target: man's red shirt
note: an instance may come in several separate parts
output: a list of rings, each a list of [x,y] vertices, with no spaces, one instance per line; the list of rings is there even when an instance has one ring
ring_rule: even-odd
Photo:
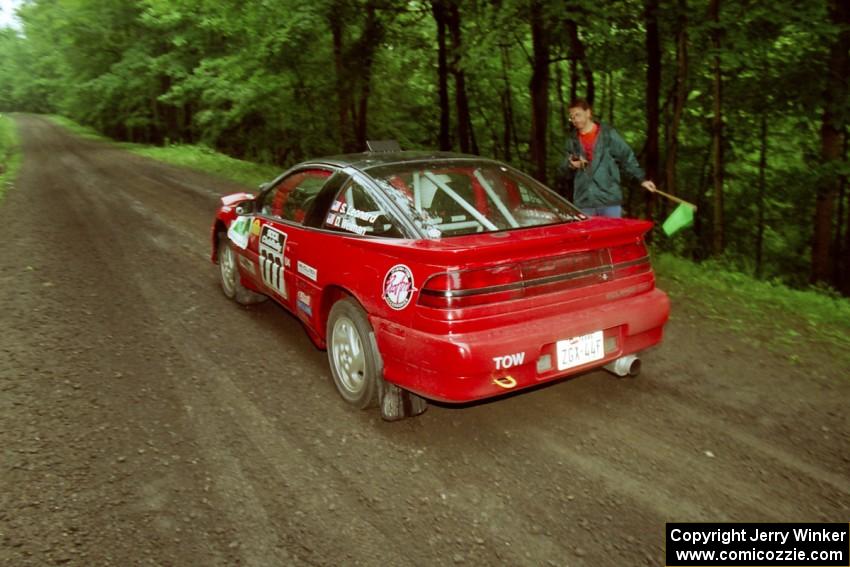
[[[600,129],[598,124],[594,123],[591,131],[587,133],[579,132],[579,139],[585,153],[588,162],[591,162],[593,158],[593,149]]]

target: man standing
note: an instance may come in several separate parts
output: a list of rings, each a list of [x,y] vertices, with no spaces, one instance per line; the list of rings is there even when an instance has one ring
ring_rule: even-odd
[[[616,130],[607,124],[595,122],[592,116],[592,109],[588,102],[582,99],[577,99],[571,102],[569,109],[570,119],[575,128],[566,145],[566,157],[560,168],[562,174],[574,181],[574,204],[589,216],[621,217],[622,213],[622,204],[623,196],[620,184],[621,170],[633,178],[641,182],[641,186],[650,191],[656,191],[656,185],[646,178],[633,152]]]

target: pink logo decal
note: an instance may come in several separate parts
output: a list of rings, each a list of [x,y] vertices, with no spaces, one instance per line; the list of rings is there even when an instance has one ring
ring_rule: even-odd
[[[413,277],[410,269],[406,265],[399,264],[391,268],[386,274],[383,285],[383,296],[388,305],[395,310],[400,310],[406,307],[409,303],[415,290]]]

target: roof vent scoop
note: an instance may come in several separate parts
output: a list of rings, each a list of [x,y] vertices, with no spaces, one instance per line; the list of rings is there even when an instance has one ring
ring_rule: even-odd
[[[382,152],[398,152],[402,150],[399,144],[396,140],[368,140],[367,145],[368,151],[373,153]]]

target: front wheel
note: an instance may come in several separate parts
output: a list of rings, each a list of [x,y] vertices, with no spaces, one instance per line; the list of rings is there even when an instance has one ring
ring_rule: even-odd
[[[373,346],[372,336],[373,331],[364,310],[352,298],[345,298],[335,303],[329,314],[327,332],[327,351],[330,366],[335,385],[341,396],[350,404],[360,409],[365,409],[376,405],[378,399],[380,376],[378,357]]]
[[[225,296],[238,302],[244,305],[262,302],[266,299],[266,296],[253,292],[242,285],[237,265],[236,255],[233,251],[231,246],[229,240],[224,233],[220,233],[218,240],[218,261],[220,272],[220,281],[222,290]]]

